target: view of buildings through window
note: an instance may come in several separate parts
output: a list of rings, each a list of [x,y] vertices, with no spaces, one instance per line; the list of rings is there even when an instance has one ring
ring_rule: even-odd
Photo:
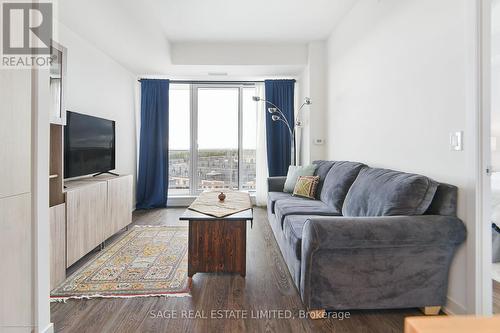
[[[256,129],[257,113],[256,103],[252,101],[252,96],[256,93],[254,87],[242,86],[200,86],[184,84],[172,84],[170,88],[169,125],[169,196],[174,196],[195,194],[204,190],[228,189],[250,191],[255,190]],[[194,129],[197,133],[192,133],[190,129]]]

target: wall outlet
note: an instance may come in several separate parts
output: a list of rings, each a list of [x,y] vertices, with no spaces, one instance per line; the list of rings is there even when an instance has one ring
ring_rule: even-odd
[[[313,142],[316,145],[323,145],[325,141],[325,140],[321,138],[316,138],[318,139],[314,139]]]
[[[456,132],[451,132],[450,135],[450,149],[453,151],[462,151],[463,149],[463,133],[462,131],[458,131]]]

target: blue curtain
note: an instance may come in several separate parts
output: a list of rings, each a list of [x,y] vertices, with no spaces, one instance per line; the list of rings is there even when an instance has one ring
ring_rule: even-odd
[[[137,192],[137,209],[145,209],[166,207],[168,192],[168,120],[169,98],[169,80],[153,80],[143,79],[141,82],[141,117],[139,161]]]
[[[292,152],[290,135],[287,127],[283,122],[279,121],[273,122],[271,113],[267,112],[267,108],[272,106],[266,104],[266,121],[268,166],[269,176],[283,176],[287,174],[288,168],[291,163],[291,152]],[[292,127],[294,123],[294,92],[295,80],[265,80],[265,99],[279,107],[286,117]]]

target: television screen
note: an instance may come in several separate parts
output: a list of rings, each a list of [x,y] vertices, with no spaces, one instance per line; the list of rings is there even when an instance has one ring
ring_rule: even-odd
[[[115,169],[115,122],[110,120],[67,111],[67,124],[64,131],[64,178],[70,178],[102,172],[110,171]]]

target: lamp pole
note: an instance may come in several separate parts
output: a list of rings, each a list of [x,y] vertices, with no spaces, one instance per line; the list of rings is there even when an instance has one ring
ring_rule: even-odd
[[[312,104],[311,98],[309,97],[305,97],[303,102],[301,106],[299,108],[295,116],[294,129],[295,140],[297,140],[297,129],[303,128],[302,127],[302,122],[300,119],[300,113],[303,108]],[[295,153],[298,156],[300,156],[300,149],[301,147],[300,140],[297,146],[299,149],[296,150]]]
[[[292,157],[293,165],[296,165],[297,157],[296,132],[296,128],[300,128],[302,126],[302,122],[300,121],[299,116],[300,112],[304,106],[312,104],[311,99],[308,97],[305,98],[303,103],[297,112],[296,116],[294,120],[293,129],[292,127],[284,114],[278,106],[271,102],[263,99],[258,96],[253,96],[252,99],[256,102],[261,101],[268,104],[272,106],[271,108],[268,108],[268,112],[272,114],[272,121],[280,121],[284,123],[289,131],[291,143],[292,153]]]

